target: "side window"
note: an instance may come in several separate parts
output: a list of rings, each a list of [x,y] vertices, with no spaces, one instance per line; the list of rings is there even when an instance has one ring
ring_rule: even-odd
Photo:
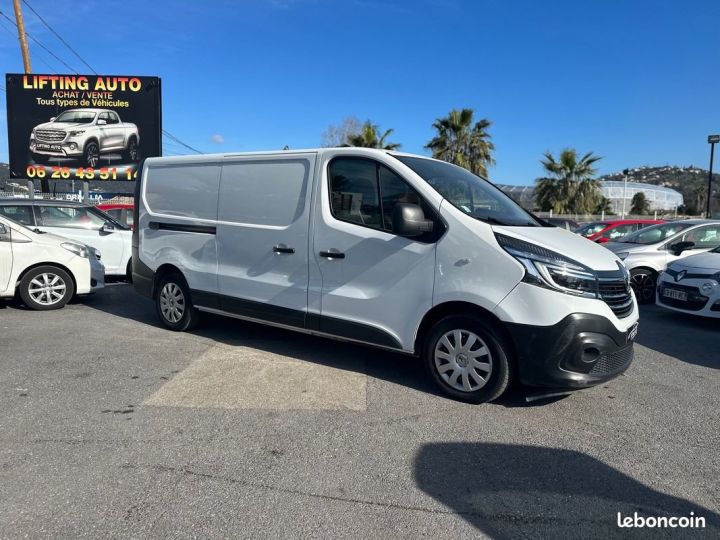
[[[28,205],[29,206],[0,206],[0,214],[12,220],[27,226],[34,226],[34,222],[32,212],[32,207]]]
[[[103,226],[104,222],[100,217],[90,212],[87,208],[81,207],[56,207],[42,205],[38,207],[41,224],[48,227],[55,227],[78,228],[95,230],[99,230]]]
[[[218,216],[218,197],[221,168],[219,164],[194,164],[192,165],[177,165],[155,166],[148,168],[144,185],[146,202],[150,212],[183,218],[194,218],[212,220],[216,220]],[[232,200],[226,204],[233,204]]]
[[[694,242],[693,249],[711,249],[720,246],[720,225],[709,225],[711,226],[700,227],[690,231],[683,236],[682,241]]]
[[[340,158],[332,161],[329,168],[330,186],[330,202],[333,215],[338,219],[378,229],[382,228],[382,218],[378,194],[377,167],[375,162],[363,159],[346,159]]]
[[[628,234],[635,231],[637,225],[631,224],[626,225],[620,225],[609,230],[602,234],[602,238],[607,238],[611,240],[619,239]]]
[[[109,112],[108,115],[108,123],[111,124],[115,124],[119,123],[119,120],[117,116],[114,112]]]

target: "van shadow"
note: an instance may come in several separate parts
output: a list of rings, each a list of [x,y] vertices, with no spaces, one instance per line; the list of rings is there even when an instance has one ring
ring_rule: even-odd
[[[428,378],[419,359],[411,356],[378,349],[358,344],[344,343],[339,341],[232,318],[203,313],[202,323],[190,333],[225,345],[250,347],[260,351],[348,371],[360,373],[429,394],[445,398]],[[159,328],[164,328],[158,319],[153,302],[135,292],[131,284],[117,283],[82,301],[88,307],[118,317]]]
[[[421,490],[452,510],[491,538],[608,538],[628,534],[630,530],[617,527],[618,513],[623,517],[643,516],[690,517],[691,513],[706,520],[703,537],[720,537],[720,515],[690,501],[659,492],[592,457],[577,451],[521,445],[486,443],[456,442],[425,444],[416,455],[414,465],[415,483]],[[633,536],[652,538],[690,535],[690,529],[634,528]]]
[[[653,350],[687,363],[711,368],[720,369],[720,355],[716,345],[720,339],[720,319],[711,319],[673,311],[654,305],[641,306],[640,323],[636,343]]]

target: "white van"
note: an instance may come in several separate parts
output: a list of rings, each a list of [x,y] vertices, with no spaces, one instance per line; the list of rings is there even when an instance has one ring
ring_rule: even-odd
[[[49,310],[62,308],[74,295],[86,295],[94,292],[104,286],[104,267],[99,258],[99,253],[91,247],[57,236],[32,230],[12,220],[0,216],[0,298],[11,298],[18,294],[27,307],[34,310]]]
[[[631,363],[639,313],[625,267],[612,252],[566,230],[549,226],[526,212],[492,184],[455,165],[419,156],[364,148],[326,148],[314,150],[146,159],[136,186],[136,226],[133,238],[133,281],[137,290],[155,300],[160,320],[171,330],[187,330],[197,322],[200,311],[221,314],[421,356],[435,381],[449,396],[480,403],[498,397],[513,379],[535,386],[581,388],[601,383],[622,373]]]

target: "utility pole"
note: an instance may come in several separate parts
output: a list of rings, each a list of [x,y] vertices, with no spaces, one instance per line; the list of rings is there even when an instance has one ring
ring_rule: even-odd
[[[622,214],[622,219],[625,219],[626,215],[626,203],[627,187],[627,183],[629,171],[629,169],[625,169],[621,172],[623,172],[624,178],[623,201]]]
[[[710,159],[709,171],[708,180],[707,197],[706,204],[706,218],[711,219],[711,205],[713,164],[714,152],[714,147],[716,143],[720,142],[720,135],[709,135],[708,138],[708,142],[711,146]]]
[[[30,60],[29,51],[26,34],[25,35],[24,22],[20,2],[20,0],[13,0],[14,9],[16,20],[19,41],[22,54],[25,73],[30,73],[32,72]]]

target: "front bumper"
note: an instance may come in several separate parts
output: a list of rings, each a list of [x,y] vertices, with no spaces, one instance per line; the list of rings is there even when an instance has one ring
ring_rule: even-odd
[[[46,143],[42,141],[36,141],[31,138],[29,148],[32,153],[37,154],[59,157],[72,157],[81,156],[83,152],[83,148],[81,144],[75,141],[71,141],[52,143]]]
[[[90,259],[91,275],[91,288],[90,293],[93,293],[100,289],[104,288],[104,284],[105,270],[104,264],[99,260],[92,255]]]
[[[656,304],[661,307],[675,311],[707,317],[720,318],[720,283],[708,278],[681,279],[678,283],[666,274],[662,274],[658,282],[656,293]],[[701,289],[705,284],[710,284],[710,290],[705,292]],[[666,295],[666,292],[675,294],[675,298]],[[679,299],[677,293],[682,295]]]
[[[552,326],[540,326],[506,323],[515,346],[519,379],[524,385],[557,388],[579,389],[596,385],[617,377],[627,369],[633,360],[633,342],[637,328],[634,324],[628,331],[620,331],[604,316],[574,312]]]

